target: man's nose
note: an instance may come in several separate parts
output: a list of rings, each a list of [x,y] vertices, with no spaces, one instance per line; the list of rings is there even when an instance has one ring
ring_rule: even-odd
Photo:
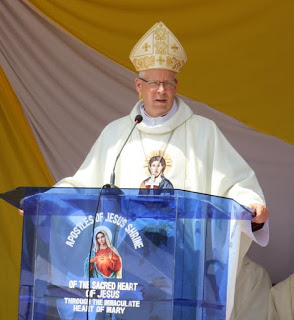
[[[158,92],[162,92],[165,91],[164,83],[162,82],[160,82],[157,90]]]

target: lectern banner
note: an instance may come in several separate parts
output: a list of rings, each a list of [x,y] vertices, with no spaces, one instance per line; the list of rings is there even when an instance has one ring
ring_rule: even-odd
[[[226,319],[227,287],[232,221],[252,219],[250,212],[233,200],[180,190],[165,190],[164,194],[146,194],[136,189],[85,189],[63,188],[39,189],[26,191],[28,195],[23,199],[24,219],[19,311],[19,319],[104,319],[147,320]]]

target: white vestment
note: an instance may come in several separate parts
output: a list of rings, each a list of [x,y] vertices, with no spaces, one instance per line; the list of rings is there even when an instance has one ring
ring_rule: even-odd
[[[294,272],[288,278],[277,284],[270,290],[269,301],[268,316],[268,320],[283,320],[294,319]]]
[[[148,161],[151,157],[164,152],[163,156],[166,162],[164,177],[170,181],[174,188],[232,198],[241,204],[247,206],[252,203],[259,203],[264,204],[263,194],[253,171],[225,138],[213,121],[198,115],[193,114],[192,110],[177,96],[178,109],[174,116],[170,118],[164,123],[150,127],[143,123],[138,124],[121,154],[116,166],[115,175],[116,173],[115,185],[121,188],[139,188],[142,182],[150,175],[148,171]],[[64,187],[72,186],[79,187],[101,187],[105,184],[109,183],[115,160],[133,125],[136,115],[140,114],[140,108],[143,102],[139,101],[129,115],[115,121],[106,126],[80,168],[74,176],[62,180],[55,186]],[[229,269],[229,281],[227,308],[227,320],[232,310],[236,276],[243,258],[253,240],[264,246],[268,243],[268,224],[253,234],[250,221],[239,224],[232,225],[232,230],[238,228],[242,233],[242,239],[237,239],[235,244],[230,249],[235,260]]]

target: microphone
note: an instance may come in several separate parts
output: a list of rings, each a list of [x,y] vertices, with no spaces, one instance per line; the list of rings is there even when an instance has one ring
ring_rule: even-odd
[[[116,158],[113,169],[110,179],[110,187],[113,188],[115,187],[114,182],[115,184],[115,170],[118,159],[119,158],[121,153],[130,137],[136,126],[138,124],[143,120],[143,117],[141,115],[137,115],[135,118],[135,123],[132,129],[124,143],[121,149]]]

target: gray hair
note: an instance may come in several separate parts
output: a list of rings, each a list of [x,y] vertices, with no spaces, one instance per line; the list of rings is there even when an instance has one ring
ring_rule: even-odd
[[[138,75],[139,78],[144,78],[146,71],[140,71]]]
[[[140,71],[138,75],[139,78],[144,78],[146,73],[146,70],[142,71]],[[175,80],[177,76],[177,72],[173,72],[175,73]]]

